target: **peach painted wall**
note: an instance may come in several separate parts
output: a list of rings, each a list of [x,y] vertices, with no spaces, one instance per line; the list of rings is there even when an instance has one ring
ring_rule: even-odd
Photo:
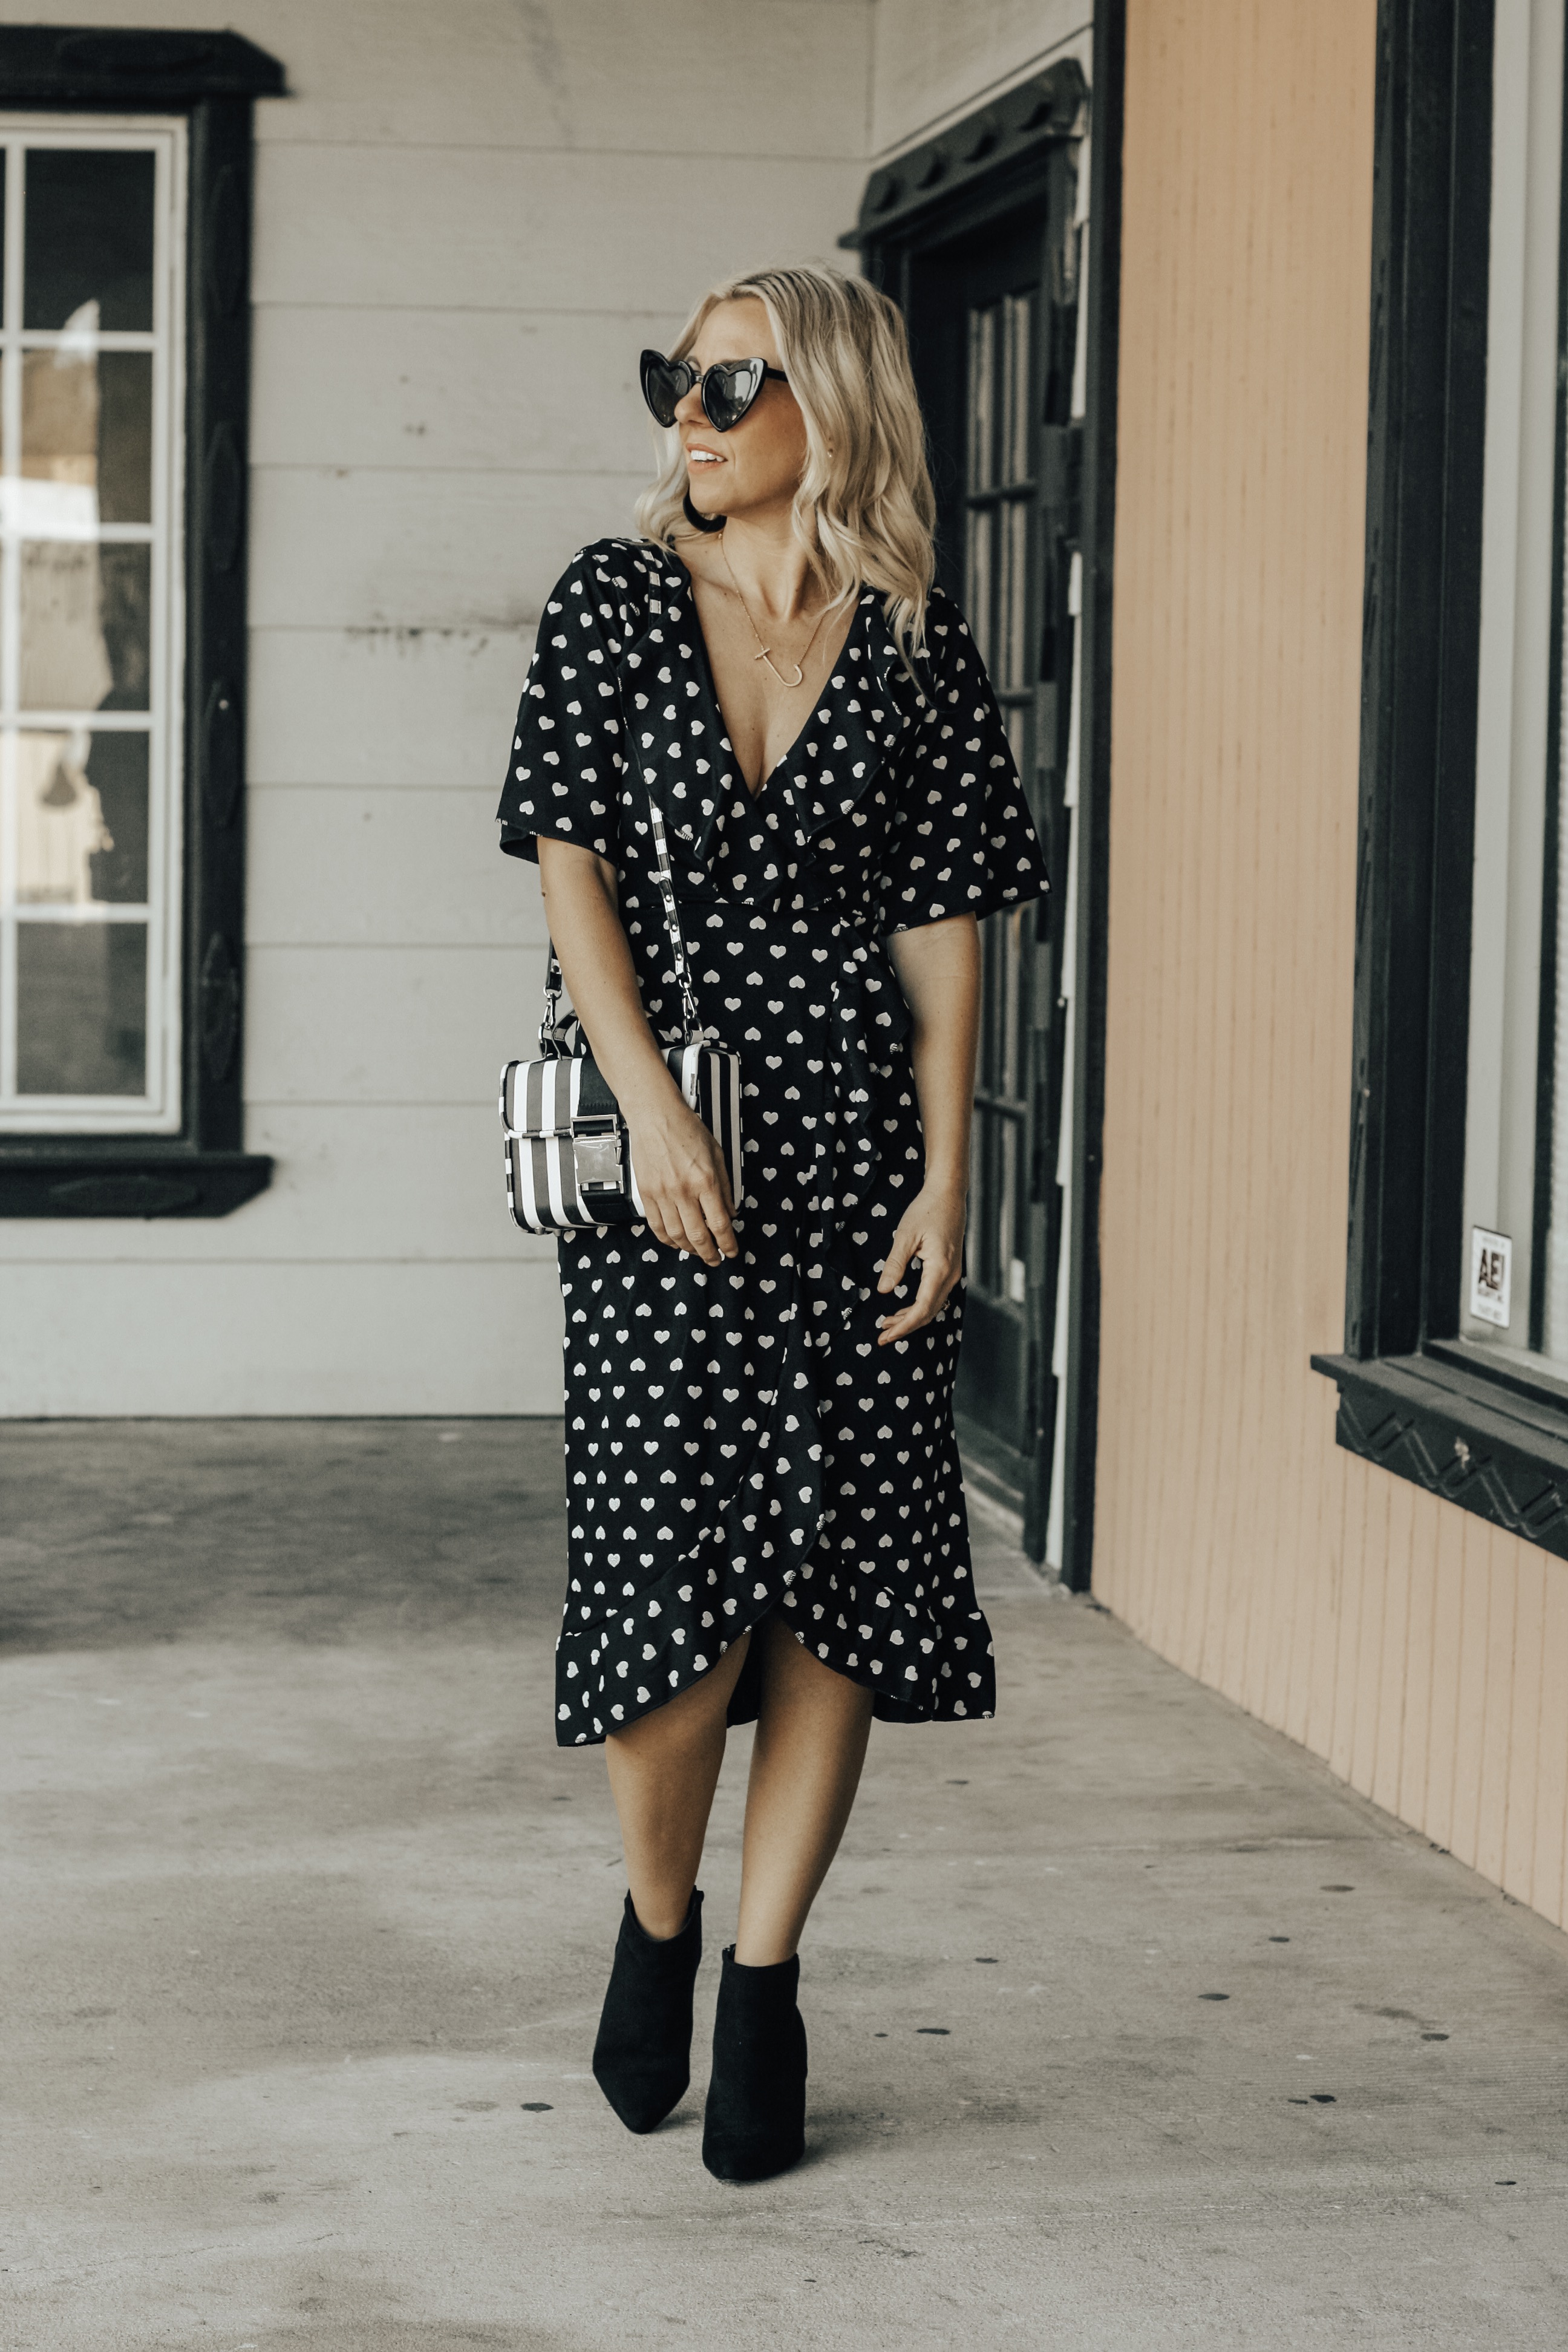
[[[1334,1448],[1334,1391],[1308,1364],[1342,1334],[1364,495],[1375,0],[1130,0],[1123,233],[1096,1594],[1158,1652],[1307,1745],[1350,1782],[1559,1924],[1568,1921],[1568,1566]]]

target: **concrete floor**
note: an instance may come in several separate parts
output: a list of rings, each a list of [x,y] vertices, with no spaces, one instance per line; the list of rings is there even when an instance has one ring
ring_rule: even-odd
[[[863,1800],[805,1947],[804,2002],[813,2047],[809,2157],[795,2175],[751,2189],[713,2183],[699,2163],[700,2086],[652,2139],[625,2135],[587,2072],[623,1882],[601,1759],[552,1746],[549,1658],[563,1548],[555,1428],[548,1423],[17,1424],[0,1432],[10,2101],[0,2341],[33,2352],[282,2352],[830,2347],[1543,2347],[1568,2344],[1568,1945],[1552,1930],[1339,1788],[1309,1759],[1150,1656],[1100,1612],[1044,1589],[994,1536],[980,1548],[1004,1693],[996,1725],[876,1732]],[[705,1877],[713,1951],[730,1933],[745,1745],[737,1734]]]

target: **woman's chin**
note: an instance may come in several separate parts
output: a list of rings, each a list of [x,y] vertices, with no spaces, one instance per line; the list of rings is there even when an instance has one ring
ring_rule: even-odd
[[[688,494],[698,511],[705,515],[719,515],[725,511],[719,479],[729,470],[727,467],[696,468],[688,467]]]

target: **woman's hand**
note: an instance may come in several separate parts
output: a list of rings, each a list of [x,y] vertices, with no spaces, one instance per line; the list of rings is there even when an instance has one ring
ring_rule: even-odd
[[[626,1118],[632,1162],[647,1224],[659,1243],[697,1255],[710,1267],[740,1254],[732,1222],[733,1206],[725,1162],[717,1140],[670,1083],[667,1100],[657,1097],[648,1105],[622,1108]]]
[[[887,948],[912,1016],[911,1059],[925,1150],[925,1181],[898,1226],[877,1286],[883,1295],[898,1286],[917,1256],[922,1267],[916,1299],[889,1318],[879,1334],[879,1346],[891,1345],[935,1319],[962,1275],[971,1118],[979,1009],[980,950],[975,917],[964,914],[888,936]]]
[[[697,1255],[710,1266],[739,1255],[727,1171],[718,1143],[684,1099],[649,1029],[618,907],[618,877],[613,865],[581,846],[542,836],[537,846],[546,908],[569,991],[603,1074],[627,1123],[632,1160],[647,1223],[659,1243]]]
[[[913,1259],[921,1261],[919,1288],[915,1301],[889,1317],[880,1327],[878,1343],[881,1348],[906,1338],[938,1317],[962,1274],[967,1199],[959,1187],[935,1185],[928,1181],[899,1223],[878,1283],[879,1293],[888,1294],[901,1282]]]

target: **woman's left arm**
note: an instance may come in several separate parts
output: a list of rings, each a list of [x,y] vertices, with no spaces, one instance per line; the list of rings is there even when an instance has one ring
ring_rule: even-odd
[[[885,941],[912,1017],[911,1059],[924,1139],[925,1166],[921,1189],[900,1220],[879,1280],[879,1292],[887,1294],[901,1282],[913,1258],[921,1260],[917,1298],[883,1322],[878,1344],[886,1347],[930,1323],[940,1311],[962,1275],[979,1005],[980,952],[976,919],[965,914],[891,933]]]

